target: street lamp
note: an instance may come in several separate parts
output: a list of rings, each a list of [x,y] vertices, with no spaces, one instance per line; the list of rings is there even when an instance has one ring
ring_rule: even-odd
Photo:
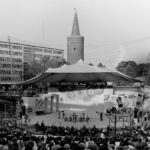
[[[6,119],[6,104],[4,104],[4,107],[5,117]]]

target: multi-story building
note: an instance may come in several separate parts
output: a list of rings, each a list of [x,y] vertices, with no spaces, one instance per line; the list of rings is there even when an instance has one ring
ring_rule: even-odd
[[[37,46],[33,45],[29,45],[25,44],[8,42],[0,41],[0,84],[15,83],[23,81],[24,69],[24,64],[25,62],[29,63],[34,60],[39,60],[43,57],[45,56],[49,56],[50,58],[63,59],[64,57],[64,50],[60,49],[45,47]]]
[[[52,48],[44,47],[29,45],[23,45],[24,61],[24,62],[28,62],[28,63],[33,60],[39,60],[43,57],[45,56],[49,56],[51,58],[61,59],[64,58],[64,50],[60,49]]]

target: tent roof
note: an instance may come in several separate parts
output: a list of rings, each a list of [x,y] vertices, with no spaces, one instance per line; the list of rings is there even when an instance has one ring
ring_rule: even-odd
[[[120,81],[127,82],[140,82],[140,80],[137,80],[124,74],[120,72],[115,69],[106,67],[100,67],[89,65],[84,62],[81,60],[79,60],[76,64],[70,65],[64,65],[58,68],[51,68],[47,69],[44,73],[35,77],[24,82],[22,83],[25,84],[30,84],[38,82],[46,83],[51,82],[58,82],[62,81],[67,82],[78,82],[76,81],[83,82],[122,82]]]
[[[103,71],[107,72],[111,72],[111,70],[107,69],[109,68],[103,67],[99,68],[95,66],[89,65],[85,63],[81,60],[78,61],[78,62],[72,65],[64,65],[58,68],[53,69],[51,68],[50,68],[45,71],[45,73],[90,73],[105,72]]]

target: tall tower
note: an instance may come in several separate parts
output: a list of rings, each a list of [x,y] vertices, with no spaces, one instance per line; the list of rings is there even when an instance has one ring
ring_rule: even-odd
[[[75,11],[74,21],[73,24],[71,36],[67,37],[67,60],[70,64],[74,64],[75,63],[79,60],[81,59],[84,60],[84,37],[82,36],[80,36],[80,31],[78,21],[77,12]]]

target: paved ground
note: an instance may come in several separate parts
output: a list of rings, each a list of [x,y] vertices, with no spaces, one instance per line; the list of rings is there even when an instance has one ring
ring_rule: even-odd
[[[56,113],[41,115],[37,116],[37,115],[30,116],[30,120],[31,120],[29,124],[34,124],[38,121],[40,124],[42,120],[43,122],[44,120],[45,125],[50,125],[50,126],[52,125],[61,126],[59,125],[64,126],[74,126],[79,128],[83,126],[84,125],[88,127],[93,127],[91,126],[96,125],[96,127],[100,128],[104,128],[108,126],[109,124],[109,119],[108,117],[104,115],[104,120],[102,121],[100,121],[98,114],[94,113],[87,112],[89,113],[85,114],[86,115],[88,115],[90,119],[88,122],[78,122],[80,121],[74,122],[64,121],[64,119],[58,119],[58,113]],[[118,121],[117,126],[123,126],[123,122],[119,122]],[[110,123],[111,121],[111,126],[114,126],[114,124],[111,120]],[[124,125],[129,125],[129,123],[127,122],[125,122]],[[71,114],[67,114],[68,117]],[[127,118],[124,118],[124,120],[127,120]],[[79,114],[78,114],[79,116],[81,115]],[[117,121],[119,119],[118,117]],[[113,118],[112,120],[114,120]]]

